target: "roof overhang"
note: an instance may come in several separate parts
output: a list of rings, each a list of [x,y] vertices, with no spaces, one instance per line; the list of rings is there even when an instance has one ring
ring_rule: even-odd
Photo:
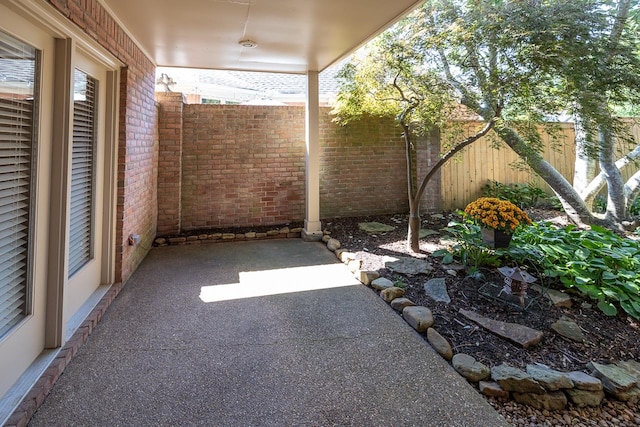
[[[158,66],[294,73],[323,70],[346,56],[416,7],[421,1],[409,0],[180,0],[100,0],[137,43]],[[240,42],[247,40],[255,42],[257,47],[244,47]]]

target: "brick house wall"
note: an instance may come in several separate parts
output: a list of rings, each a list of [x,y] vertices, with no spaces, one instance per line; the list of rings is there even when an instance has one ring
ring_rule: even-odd
[[[125,65],[120,72],[120,95],[116,237],[116,281],[124,281],[132,274],[149,250],[157,229],[157,190],[156,167],[158,155],[156,131],[156,111],[154,95],[155,85],[155,68],[153,64],[102,6],[98,0],[46,0],[58,11],[106,49]],[[129,246],[127,242],[128,236],[133,233],[138,234],[142,237],[140,245]]]
[[[283,224],[303,220],[305,213],[305,107],[293,106],[185,105],[180,94],[158,93],[160,146],[158,180],[158,235],[173,235],[186,230]],[[392,119],[366,118],[343,127],[333,123],[329,108],[322,108],[320,122],[320,209],[321,218],[397,213],[408,212],[404,142],[399,128]],[[426,138],[418,144],[418,155],[432,157],[420,159],[418,163],[423,168],[433,164],[438,154],[439,142],[436,136],[428,146]],[[430,197],[440,192],[437,178],[425,193]],[[429,208],[435,206],[432,199]]]

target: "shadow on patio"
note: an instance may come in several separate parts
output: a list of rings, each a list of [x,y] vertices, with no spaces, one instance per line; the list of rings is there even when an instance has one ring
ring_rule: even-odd
[[[104,316],[31,421],[31,426],[72,425],[95,425],[322,426],[331,425],[386,426],[394,425],[447,426],[507,426],[506,422],[397,315],[374,292],[359,284],[322,244],[290,239],[160,248],[153,249]]]

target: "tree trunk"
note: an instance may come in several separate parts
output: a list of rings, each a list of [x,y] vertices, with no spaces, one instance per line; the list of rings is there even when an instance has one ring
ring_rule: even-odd
[[[597,163],[595,159],[588,154],[589,148],[587,137],[588,132],[584,127],[579,117],[575,122],[576,159],[575,164],[575,169],[573,181],[573,187],[579,194],[583,194],[596,176]],[[588,200],[584,201],[591,210],[593,207],[593,199]]]
[[[620,170],[615,166],[614,149],[615,138],[610,130],[602,129],[599,134],[600,145],[599,164],[607,183],[608,197],[607,204],[606,219],[616,224],[620,224],[622,220],[626,217],[626,206],[624,194],[624,184]]]

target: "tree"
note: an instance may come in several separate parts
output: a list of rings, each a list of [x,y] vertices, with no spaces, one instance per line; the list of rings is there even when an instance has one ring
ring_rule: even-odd
[[[626,217],[629,203],[637,194],[627,182],[627,192],[616,164],[614,143],[627,137],[621,122],[615,117],[614,108],[621,105],[637,105],[640,98],[640,62],[637,33],[631,30],[638,7],[637,0],[567,2],[561,0],[430,0],[385,34],[354,73],[345,76],[351,83],[344,85],[338,109],[343,116],[353,116],[355,111],[377,111],[369,105],[374,100],[385,105],[376,112],[395,112],[400,123],[410,125],[418,119],[417,131],[444,124],[458,103],[474,113],[535,172],[554,190],[572,220],[580,225],[602,222],[618,228]],[[559,114],[568,114],[577,118],[584,132],[583,151],[586,156],[598,159],[610,195],[605,218],[596,217],[578,191],[542,157],[540,128],[554,134],[554,122]],[[428,113],[422,113],[423,104],[429,106]]]

